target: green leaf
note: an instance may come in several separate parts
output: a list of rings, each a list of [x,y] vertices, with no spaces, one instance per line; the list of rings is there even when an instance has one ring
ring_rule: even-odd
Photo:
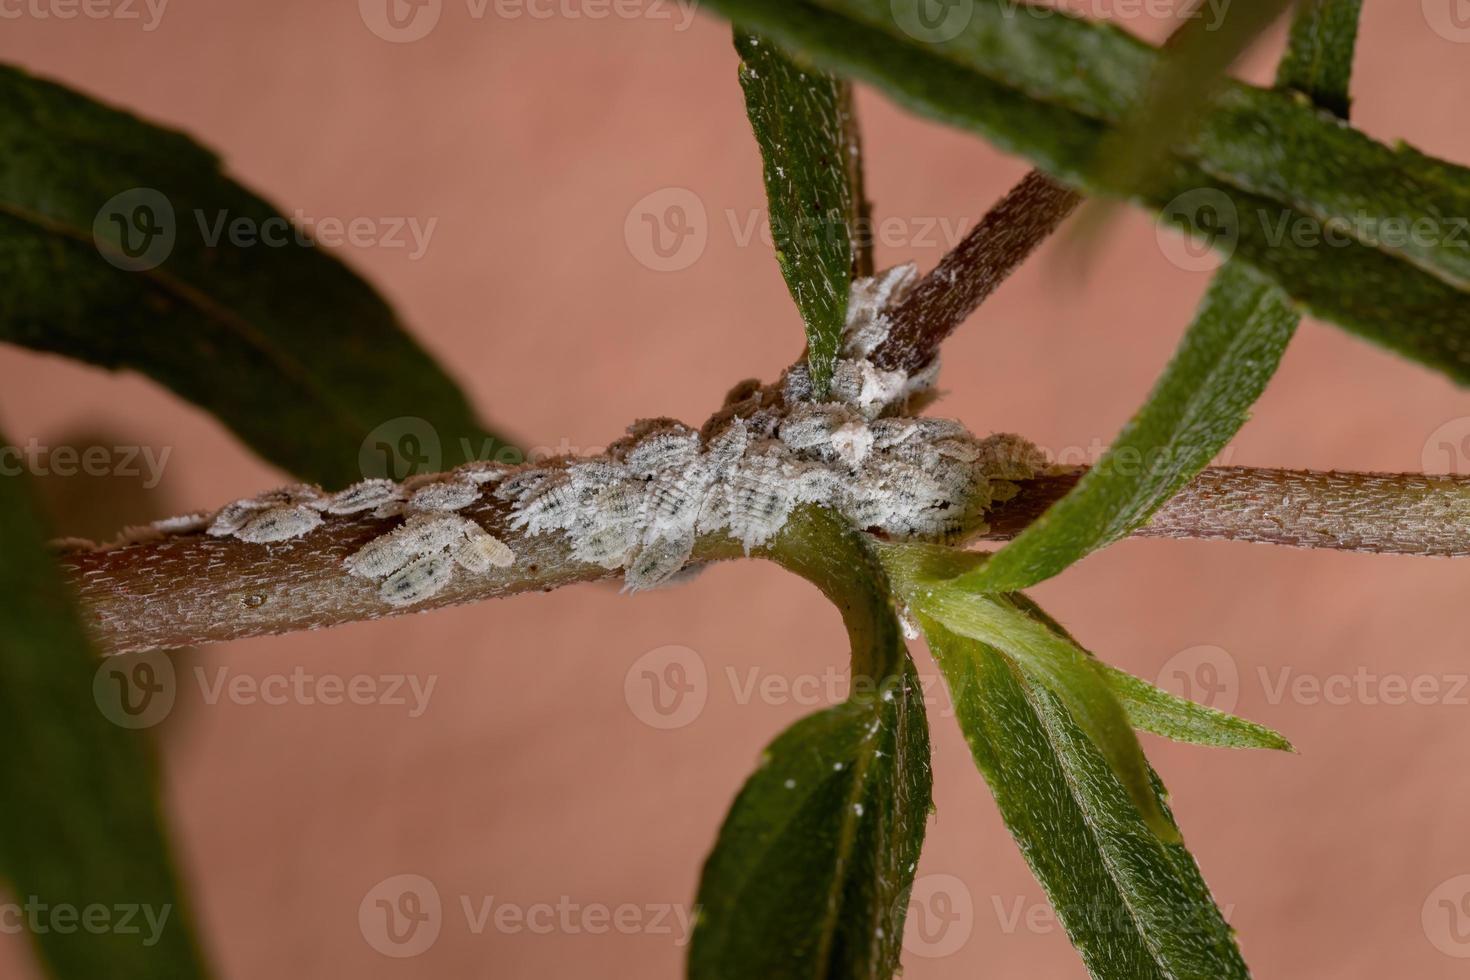
[[[1228,924],[1224,921],[1191,855],[1181,843],[1163,839],[1144,822],[1127,789],[1062,702],[993,647],[951,631],[933,619],[920,616],[922,628],[945,677],[960,726],[1010,830],[1092,975],[1111,980],[1242,980],[1249,976]],[[1173,827],[1161,784],[1150,769],[1150,790],[1163,817]]]
[[[864,205],[859,142],[850,84],[792,60],[773,43],[736,26],[734,43],[741,58],[740,77],[750,121],[762,153],[771,228],[781,270],[805,323],[809,363],[815,397],[825,397],[840,347],[852,275],[862,259],[858,221]]]
[[[1128,673],[1094,658],[1111,689],[1122,705],[1133,727],[1178,741],[1209,746],[1235,748],[1257,748],[1294,751],[1289,742],[1273,730],[1226,713],[1176,696]],[[1009,600],[1029,616],[1072,644],[1082,647],[1068,631],[1025,595],[1017,593],[1007,596]]]
[[[380,295],[346,266],[296,231],[272,206],[222,174],[216,157],[188,139],[13,68],[0,67],[0,259],[10,272],[0,290],[0,340],[64,355],[107,368],[137,370],[215,415],[261,456],[304,479],[336,487],[370,475],[386,451],[399,478],[409,469],[434,469],[506,448],[481,429],[459,388],[407,334]]]
[[[1294,0],[1256,0],[1246,3],[1225,4],[1218,8],[1200,1],[1188,5],[1182,25],[1171,35],[1149,81],[1144,101],[1109,139],[1105,149],[1103,166],[1114,171],[1113,179],[1125,187],[1141,187],[1151,175],[1159,158],[1188,131],[1209,94],[1216,88],[1228,69],[1279,17]]]
[[[1133,727],[1176,741],[1208,746],[1232,748],[1253,748],[1293,751],[1290,742],[1272,729],[1177,696],[1115,667],[1099,663],[1109,685],[1122,704]]]
[[[1300,92],[1308,96],[1314,104],[1342,118],[1347,118],[1350,105],[1349,84],[1362,4],[1362,0],[1300,0],[1293,19],[1287,52],[1278,67],[1276,82],[1278,88]]]
[[[889,544],[881,547],[882,560],[898,592],[915,614],[942,624],[948,631],[980,641],[999,650],[1030,677],[1058,697],[1098,749],[1129,794],[1145,821],[1165,838],[1178,832],[1164,817],[1152,790],[1146,760],[1122,705],[1112,691],[1099,663],[1065,634],[1034,618],[1024,597],[973,594],[956,585],[975,564],[987,560],[985,555],[973,555],[940,546],[917,544]]]
[[[689,953],[689,975],[696,980],[726,977],[890,977],[898,965],[906,906],[931,804],[929,739],[919,681],[893,615],[884,573],[861,535],[827,513],[809,509],[791,520],[768,555],[817,584],[840,609],[852,642],[852,692],[847,701],[801,720],[773,741],[732,806],[702,874],[698,896],[700,910]]]
[[[0,740],[7,748],[0,770],[0,872],[27,922],[36,922],[30,937],[51,975],[64,980],[186,978],[206,976],[203,958],[192,933],[191,917],[174,872],[156,794],[159,786],[148,745],[141,733],[117,726],[104,713],[111,682],[89,643],[45,543],[37,511],[22,477],[0,477],[0,688]]]
[[[1099,165],[1099,147],[1140,104],[1160,57],[1157,50],[1113,27],[1005,0],[981,0],[951,7],[969,14],[963,30],[925,41],[908,21],[887,0],[712,0],[710,5],[827,69],[872,83],[915,112],[974,131],[1088,193],[1129,197],[1159,212],[1170,225],[1190,229],[1265,273],[1307,311],[1442,371],[1460,383],[1470,383],[1469,237],[1470,171],[1402,147],[1391,149],[1287,94],[1225,81],[1191,137],[1177,145],[1141,197]]]
[[[1272,284],[1240,263],[1232,262],[1219,271],[1174,358],[1146,402],[1102,458],[1069,493],[984,564],[964,574],[957,583],[974,592],[1013,592],[1053,576],[1080,558],[1124,536],[1148,521],[1154,512],[1210,462],[1245,422],[1248,410],[1270,379],[1298,321]]]

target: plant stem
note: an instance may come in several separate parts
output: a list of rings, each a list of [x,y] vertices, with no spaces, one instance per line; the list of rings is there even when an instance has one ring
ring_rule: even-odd
[[[889,335],[871,356],[876,366],[884,370],[914,372],[931,362],[943,341],[1073,212],[1082,197],[1038,170],[1032,170],[923,278],[891,312]]]
[[[1470,477],[1303,471],[1238,467],[1208,468],[1160,509],[1149,524],[1133,533],[1136,537],[1233,540],[1308,548],[1373,553],[1449,557],[1470,556]],[[1010,540],[1075,485],[1083,470],[1028,481],[1016,498],[999,505],[989,516],[990,529],[978,536],[983,540]]]
[[[336,517],[302,539],[280,544],[260,545],[198,533],[163,537],[126,546],[67,552],[59,559],[76,588],[101,648],[109,653],[173,648],[322,627],[383,617],[405,611],[382,602],[375,584],[346,574],[341,561],[396,522],[368,517]],[[1331,473],[1242,468],[1210,468],[1171,500],[1138,535],[1147,537],[1228,539],[1350,551],[1443,556],[1470,555],[1470,477]],[[618,572],[572,560],[561,534],[530,537],[508,528],[509,505],[488,498],[461,512],[510,545],[517,557],[511,568],[458,574],[443,590],[409,612],[617,577]],[[1017,534],[1074,484],[1081,472],[1048,476],[1022,483],[1017,495],[991,512],[984,540],[1006,540]],[[704,562],[740,556],[740,546],[721,534],[699,540],[693,561]]]

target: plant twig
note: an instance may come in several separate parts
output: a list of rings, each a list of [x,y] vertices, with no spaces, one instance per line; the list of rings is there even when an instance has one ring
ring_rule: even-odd
[[[396,522],[368,517],[339,517],[303,538],[269,546],[198,534],[177,535],[104,550],[67,552],[61,556],[102,650],[111,653],[171,648],[324,627],[404,612],[383,602],[376,584],[345,574],[341,561]],[[1328,473],[1217,467],[1206,471],[1164,507],[1140,537],[1218,538],[1363,552],[1451,556],[1470,555],[1470,477]],[[620,573],[572,560],[561,535],[529,537],[508,527],[509,505],[487,498],[462,512],[508,543],[518,556],[512,567],[459,577],[413,611],[614,578]],[[1074,484],[1080,473],[1047,476],[1023,483],[1018,495],[992,512],[984,540],[1005,540],[1014,536]],[[721,534],[700,539],[692,558],[701,563],[739,556],[740,546]]]
[[[1220,467],[1207,469],[1159,510],[1148,525],[1134,533],[1134,537],[1233,540],[1307,548],[1385,554],[1455,557],[1470,555],[1470,477]],[[1074,486],[1084,470],[1027,481],[1021,493],[989,514],[989,528],[978,539],[1001,541],[1013,538]]]
[[[889,314],[890,329],[886,340],[873,352],[872,359],[881,370],[915,372],[931,362],[943,341],[1077,208],[1082,196],[1035,169],[1025,176],[907,295]]]

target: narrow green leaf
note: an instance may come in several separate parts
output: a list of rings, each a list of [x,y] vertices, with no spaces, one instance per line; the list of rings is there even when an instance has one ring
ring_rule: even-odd
[[[110,368],[137,370],[212,413],[262,456],[298,476],[333,487],[352,482],[376,466],[395,472],[454,465],[468,456],[492,456],[506,447],[481,429],[458,387],[405,332],[385,302],[370,286],[253,193],[222,175],[217,158],[187,138],[15,69],[0,69],[0,260],[10,272],[0,290],[0,340]],[[407,245],[414,240],[401,224],[396,236]]]
[[[774,43],[736,26],[734,43],[741,58],[740,77],[750,121],[762,153],[770,222],[781,270],[805,323],[810,368],[815,396],[825,397],[840,346],[854,267],[865,264],[858,220],[864,207],[859,143],[850,84],[788,58]]]
[[[1267,274],[1307,311],[1442,371],[1460,383],[1470,383],[1470,248],[1470,171],[1402,147],[1391,149],[1287,94],[1226,81],[1189,139],[1175,146],[1142,197],[1099,166],[1099,147],[1141,103],[1160,56],[1156,49],[1113,27],[1006,0],[979,0],[950,8],[964,12],[959,29],[928,36],[887,0],[712,0],[710,5],[829,70],[870,82],[915,112],[977,132],[1083,191],[1132,198]]]
[[[957,580],[963,587],[978,592],[1016,592],[1055,574],[1086,555],[1130,533],[1209,463],[1246,421],[1248,410],[1270,379],[1298,321],[1269,280],[1234,261],[1219,271],[1175,356],[1147,400],[1100,461],[1079,482],[1073,490],[989,560]]]
[[[947,630],[997,648],[1029,676],[1061,699],[1127,789],[1146,822],[1164,837],[1176,831],[1164,818],[1150,787],[1147,764],[1127,716],[1096,661],[1060,629],[1032,614],[1034,607],[1024,596],[976,595],[954,584],[989,557],[939,546],[916,544],[881,544],[879,554],[896,590],[912,612],[944,625]]]
[[[1010,830],[1092,975],[1110,980],[1243,980],[1250,975],[1192,856],[1181,843],[1164,840],[1143,821],[1130,793],[1061,701],[994,648],[945,628],[938,621],[920,616],[921,625],[948,684],[958,721]],[[1150,790],[1164,819],[1173,827],[1161,784],[1149,769]]]
[[[1150,786],[1146,761],[1129,719],[1098,664],[1080,648],[1030,618],[1003,597],[972,595],[950,585],[932,584],[921,589],[923,595],[912,603],[917,614],[944,625],[950,631],[985,643],[1001,651],[1028,675],[1056,696],[1095,745],[1124,786],[1146,822],[1166,839],[1177,832],[1165,819]]]
[[[1280,17],[1293,0],[1260,0],[1216,6],[1198,0],[1186,7],[1182,24],[1170,37],[1148,83],[1143,103],[1106,142],[1102,166],[1113,172],[1113,179],[1122,186],[1138,188],[1144,185],[1169,147],[1186,134],[1231,65]]]
[[[192,931],[192,918],[173,870],[157,797],[157,777],[145,737],[109,721],[111,682],[87,640],[66,589],[46,547],[38,513],[22,477],[0,477],[0,674],[0,741],[7,747],[0,769],[0,882],[21,907],[34,946],[52,976],[65,980],[184,978],[205,977],[206,970]],[[138,687],[127,697],[153,698],[153,693]]]
[[[1308,96],[1314,104],[1342,118],[1347,118],[1350,105],[1349,85],[1362,4],[1362,0],[1299,0],[1291,27],[1288,49],[1278,68],[1276,83],[1278,88],[1300,92]]]
[[[1253,748],[1293,751],[1290,742],[1274,730],[1204,705],[1181,698],[1113,666],[1099,663],[1109,685],[1122,704],[1133,727],[1176,741],[1208,746],[1232,748]]]
[[[920,684],[893,615],[884,573],[861,536],[828,514],[809,510],[789,523],[768,554],[821,587],[842,612],[853,645],[852,692],[847,701],[803,719],[773,741],[732,806],[700,879],[698,916],[689,954],[690,978],[807,977],[890,977],[897,970],[906,906],[932,800],[929,742]]]

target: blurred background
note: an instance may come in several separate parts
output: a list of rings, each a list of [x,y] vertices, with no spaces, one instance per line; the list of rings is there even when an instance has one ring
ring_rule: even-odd
[[[676,976],[701,863],[731,798],[777,731],[844,693],[845,646],[838,618],[812,588],[763,563],[717,566],[686,587],[628,598],[594,586],[179,654],[173,710],[156,722],[173,835],[211,953],[223,977]],[[773,376],[799,353],[801,329],[767,242],[758,154],[744,115],[727,24],[675,0],[432,0],[396,27],[379,0],[320,3],[115,0],[86,8],[32,0],[6,7],[0,57],[191,134],[221,154],[229,171],[308,227],[367,218],[372,231],[336,251],[384,292],[495,426],[541,451],[598,451],[637,416],[703,420],[737,379]],[[1465,619],[1470,563],[1303,552],[1227,543],[1122,542],[1034,592],[1097,655],[1151,680],[1280,729],[1299,747],[1295,756],[1182,747],[1143,736],[1190,842],[1258,977],[1461,978],[1470,966],[1470,656]],[[1069,463],[1095,459],[1146,393],[1190,317],[1209,275],[1177,260],[1177,242],[1132,211],[1115,219],[1084,268],[1052,246],[1025,268],[946,346],[941,411],[979,432],[1018,431]],[[59,533],[102,537],[117,526],[222,503],[284,482],[207,416],[144,380],[6,348],[0,351],[0,420],[13,440],[37,440],[36,471]],[[1268,466],[1470,473],[1470,396],[1428,372],[1309,320],[1225,462]],[[935,683],[930,694],[937,796],[906,938],[906,978],[1086,976],[1007,835]],[[934,262],[1026,169],[971,136],[911,118],[867,90],[859,98],[881,265]],[[1372,135],[1470,161],[1464,113],[1470,40],[1449,0],[1366,4],[1355,81],[1354,121]],[[407,886],[438,906],[435,933],[403,957],[359,910]],[[1124,0],[1094,0],[1076,8],[1158,39],[1164,27]],[[59,448],[104,447],[111,463],[104,477],[61,476]],[[36,977],[24,936],[0,935],[0,976]],[[1270,80],[1279,34],[1241,68],[1252,81]],[[358,678],[364,703],[326,704],[313,692]]]

